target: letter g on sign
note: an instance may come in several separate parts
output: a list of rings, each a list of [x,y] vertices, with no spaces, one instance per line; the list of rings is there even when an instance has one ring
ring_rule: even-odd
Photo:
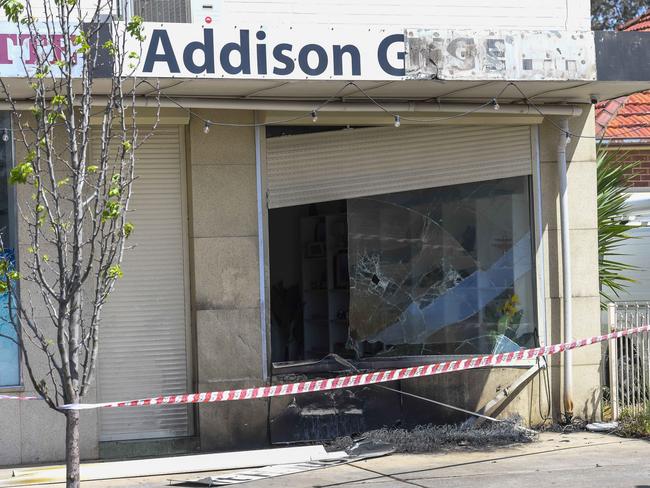
[[[405,38],[403,34],[392,34],[383,39],[379,45],[378,50],[378,61],[383,71],[390,75],[402,77],[405,76]],[[397,60],[392,65],[388,58],[389,50],[392,45],[397,43],[402,43],[402,49],[397,52],[396,55]]]

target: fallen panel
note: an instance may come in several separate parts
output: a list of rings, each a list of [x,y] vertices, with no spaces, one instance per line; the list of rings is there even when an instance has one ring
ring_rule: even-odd
[[[189,483],[211,486],[225,486],[244,483],[311,471],[345,464],[366,459],[392,454],[395,450],[393,446],[367,441],[362,441],[354,445],[347,450],[329,454],[344,454],[343,459],[317,460],[307,462],[275,465],[271,465],[260,468],[198,479],[189,481]]]
[[[340,459],[347,456],[344,451],[329,453],[321,446],[301,446],[295,447],[184,456],[99,463],[82,463],[81,468],[81,481],[105,480],[123,478],[168,475],[182,473],[202,472],[256,467],[268,464],[282,464],[308,462],[315,460],[326,461]],[[43,467],[15,469],[11,478],[0,479],[0,487],[9,487],[48,483],[65,483],[65,466],[45,466]]]

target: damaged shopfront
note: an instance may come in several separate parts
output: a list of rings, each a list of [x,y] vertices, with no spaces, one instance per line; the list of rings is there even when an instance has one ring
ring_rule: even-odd
[[[540,334],[536,276],[535,183],[538,179],[539,161],[534,159],[537,127],[525,125],[454,126],[438,127],[334,127],[294,131],[290,128],[267,129],[267,150],[271,352],[273,378],[281,383],[297,373],[313,378],[357,368],[363,371],[424,364],[445,358],[514,351],[539,345]],[[406,403],[398,393],[366,388],[271,401],[271,439],[280,442],[333,437],[383,426],[452,421],[460,418],[450,409],[432,415],[431,404]],[[473,392],[457,393],[455,404],[467,409]],[[439,385],[434,398],[449,396],[449,379]],[[406,391],[424,384],[403,384]]]
[[[557,32],[536,24],[515,32],[501,24],[497,30],[430,30],[428,25],[409,26],[291,25],[281,22],[243,28],[241,22],[192,25],[147,23],[136,103],[140,126],[150,125],[160,104],[157,132],[139,149],[133,207],[134,249],[124,260],[124,276],[106,308],[96,386],[84,401],[101,402],[194,392],[209,392],[333,377],[356,370],[368,372],[551,344],[600,333],[593,101],[647,88],[648,81],[616,78],[617,53],[604,51],[605,41],[580,24],[569,33],[562,14]],[[603,363],[599,346],[576,350],[569,383],[564,375],[566,356],[556,355],[548,364],[529,361],[388,383],[389,389],[368,386],[266,399],[86,411],[82,420],[82,454],[86,459],[232,449],[328,439],[381,427],[464,421],[467,414],[409,396],[414,394],[475,412],[499,397],[505,400],[488,413],[499,418],[517,415],[530,425],[569,413],[582,418],[599,417]],[[15,435],[21,458],[0,455],[0,465],[62,459],[62,429],[40,405],[29,404],[4,415],[12,423],[34,430]],[[38,432],[58,428],[44,442]],[[30,394],[29,384],[8,387]],[[572,271],[567,289],[563,264]]]

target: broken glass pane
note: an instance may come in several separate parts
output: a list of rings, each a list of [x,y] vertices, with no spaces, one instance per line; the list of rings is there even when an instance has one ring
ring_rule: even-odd
[[[508,351],[535,344],[532,241],[528,176],[495,180],[352,199],[348,203],[350,289],[350,329],[349,346],[360,355],[470,354]]]

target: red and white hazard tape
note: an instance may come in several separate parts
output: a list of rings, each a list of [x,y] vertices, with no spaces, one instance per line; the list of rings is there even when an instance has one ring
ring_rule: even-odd
[[[42,397],[32,396],[22,396],[4,395],[0,395],[0,400],[42,400]]]
[[[490,366],[505,365],[522,360],[528,360],[590,345],[621,337],[650,331],[650,324],[639,327],[559,344],[505,353],[493,354],[412,367],[343,376],[334,378],[252,388],[155,397],[135,400],[87,404],[70,404],[59,407],[63,409],[74,410],[180,404],[205,403],[265,398],[341,389],[427,376]],[[14,399],[28,399],[28,397],[10,397]]]

